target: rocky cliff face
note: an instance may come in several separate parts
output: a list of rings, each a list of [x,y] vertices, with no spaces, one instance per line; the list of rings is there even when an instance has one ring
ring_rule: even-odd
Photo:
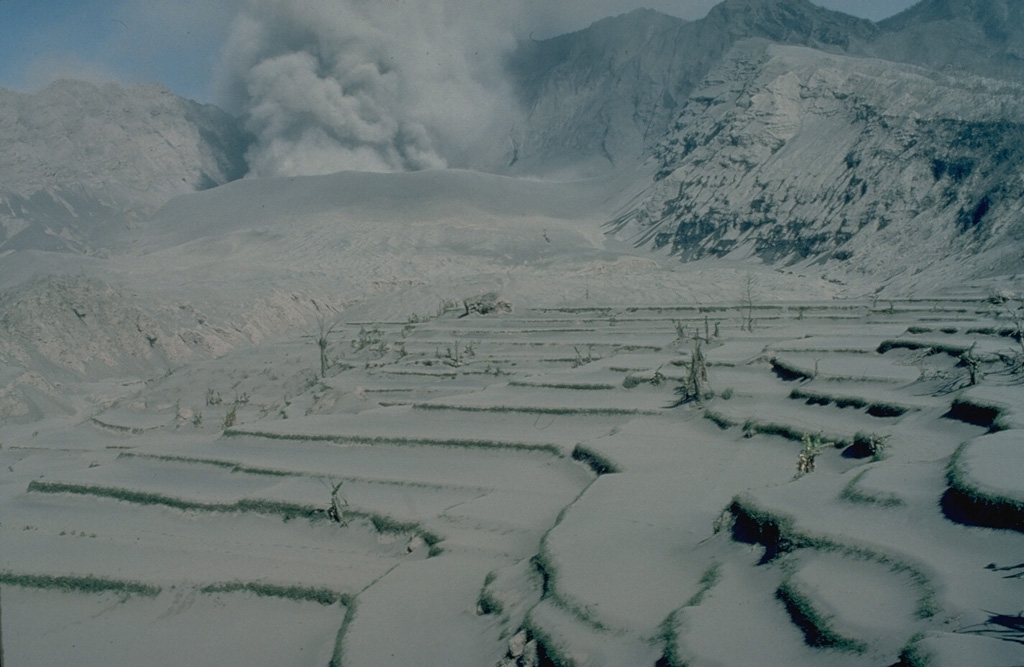
[[[523,43],[510,62],[510,72],[525,113],[522,125],[511,130],[512,151],[507,168],[514,173],[556,173],[561,169],[572,169],[584,174],[635,162],[659,140],[686,97],[703,76],[709,61],[688,40],[689,23],[648,10],[639,10],[623,16],[601,21],[583,31],[542,41]]]
[[[94,235],[101,229],[114,231],[128,219],[148,214],[173,196],[212,187],[240,177],[245,173],[244,152],[247,139],[231,116],[214,107],[184,100],[153,84],[128,88],[114,84],[98,85],[77,81],[60,81],[35,94],[23,94],[0,89],[0,152],[5,156],[0,165],[0,250],[29,249],[89,251]]]
[[[775,263],[832,263],[885,280],[947,262],[962,262],[959,272],[993,272],[1019,263],[1021,200],[1024,187],[1024,4],[1007,0],[927,0],[880,24],[820,8],[806,0],[725,0],[701,20],[687,23],[646,11],[603,21],[582,32],[524,46],[514,64],[529,120],[517,143],[519,163],[525,172],[563,160],[595,171],[648,157],[658,176],[642,198],[609,227],[621,237],[686,260],[707,257],[756,258]]]
[[[667,140],[656,150],[657,180],[640,202],[612,225],[615,232],[640,244],[688,259],[707,257],[758,257],[768,262],[843,261],[884,277],[921,267],[940,258],[962,258],[989,250],[1018,235],[1024,194],[1024,87],[970,76],[950,76],[910,66],[751,41],[738,44],[690,98]]]
[[[512,130],[513,151],[509,167],[513,173],[549,173],[571,169],[586,174],[636,162],[660,142],[693,91],[736,41],[758,36],[780,43],[842,50],[873,38],[879,30],[870,22],[821,8],[805,0],[726,0],[700,21],[688,22],[648,10],[638,10],[625,15],[600,21],[585,30],[543,41],[523,43],[508,65],[526,115],[522,125]]]
[[[509,65],[525,116],[521,126],[513,129],[509,170],[514,173],[551,173],[560,170],[590,173],[629,163],[647,155],[676,124],[691,94],[739,41],[755,38],[782,45],[806,46],[823,52],[913,64],[949,74],[966,73],[1024,83],[1024,4],[1010,0],[927,0],[888,20],[877,24],[819,7],[806,0],[725,0],[700,21],[688,22],[645,10],[601,21],[582,31],[547,40],[522,44]]]

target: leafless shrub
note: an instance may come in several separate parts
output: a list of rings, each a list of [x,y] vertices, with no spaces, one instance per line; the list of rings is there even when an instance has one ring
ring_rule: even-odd
[[[713,393],[708,376],[707,367],[707,361],[702,349],[702,343],[701,339],[695,339],[690,361],[686,364],[687,374],[683,384],[676,388],[676,393],[681,397],[675,405],[679,405],[696,401],[700,402],[712,397]]]
[[[797,469],[798,467],[797,477],[815,471],[816,457],[826,448],[835,444],[825,440],[820,433],[816,435],[805,435],[803,439],[803,448],[798,456]]]

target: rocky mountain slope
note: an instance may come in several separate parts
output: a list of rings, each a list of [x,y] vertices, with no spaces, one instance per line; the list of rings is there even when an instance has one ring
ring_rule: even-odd
[[[1024,87],[965,75],[954,77],[891,62],[826,54],[817,50],[748,42],[738,45],[692,96],[677,120],[671,137],[657,150],[658,179],[639,204],[618,219],[614,230],[641,245],[667,250],[685,259],[756,256],[768,262],[795,263],[807,259],[843,262],[887,279],[952,256],[961,260],[1020,241],[1024,163]]]
[[[913,64],[951,74],[961,72],[1024,83],[1024,45],[1022,5],[1008,0],[925,1],[879,24],[816,6],[807,0],[724,0],[699,21],[687,22],[644,9],[599,22],[584,30],[546,40],[523,42],[509,63],[525,118],[521,127],[514,128],[510,170],[514,173],[567,171],[571,166],[578,173],[587,173],[627,163],[647,154],[671,129],[691,93],[739,40],[759,38],[778,44],[805,46],[824,52]]]
[[[234,118],[219,109],[179,98],[157,85],[144,85],[128,88],[115,84],[96,85],[79,81],[59,81],[35,94],[24,94],[0,89],[0,193],[0,251],[27,249],[90,251],[100,230],[115,231],[127,220],[145,216],[174,196],[213,187],[240,177],[245,174],[244,151],[247,140]]]
[[[508,71],[523,116],[510,132],[505,164],[492,164],[493,171],[515,175],[577,177],[633,165],[657,152],[659,170],[675,169],[665,145],[679,140],[679,131],[701,134],[695,124],[702,103],[689,104],[712,70],[731,70],[734,83],[744,85],[743,77],[759,75],[758,67],[736,67],[736,44],[750,39],[887,62],[866,67],[906,71],[894,63],[911,63],[955,77],[967,73],[1024,83],[1024,42],[1021,4],[1003,0],[927,0],[879,24],[819,7],[806,0],[725,0],[701,20],[688,22],[645,9],[600,21],[585,30],[541,41],[526,40],[508,60]],[[9,157],[0,167],[0,252],[19,248],[95,252],[102,244],[101,235],[124,230],[128,220],[149,214],[173,196],[212,187],[246,174],[245,151],[251,140],[238,120],[215,108],[183,100],[155,86],[124,87],[64,81],[31,96],[0,90],[0,141]],[[825,84],[802,94],[832,96]],[[689,248],[687,255],[704,255],[709,243],[705,238],[701,249]],[[889,104],[879,90],[874,107]],[[786,255],[782,247],[760,256]],[[904,124],[902,134],[919,131]],[[974,198],[981,202],[988,192],[978,192]]]
[[[954,263],[959,276],[1012,271],[1018,261],[1022,152],[1024,141],[1021,43],[1022,5],[1004,0],[927,0],[880,24],[820,8],[807,0],[725,0],[700,21],[684,22],[644,10],[601,22],[581,32],[523,46],[513,63],[530,128],[518,138],[515,171],[572,164],[585,173],[628,163],[646,155],[658,175],[646,194],[610,226],[621,238],[689,260],[706,257],[757,258],[772,263],[814,262],[839,267],[835,274],[863,273],[884,281],[930,268],[927,280],[947,282]]]
[[[926,0],[879,24],[881,32],[873,43],[871,52],[880,57],[917,64],[945,71],[964,71],[985,76],[1024,82],[1024,5],[1013,0]]]
[[[523,126],[513,131],[515,151],[510,164],[514,172],[547,172],[570,165],[584,173],[636,161],[660,141],[694,89],[736,41],[758,36],[778,42],[839,50],[871,39],[879,30],[870,22],[819,7],[806,1],[729,0],[714,8],[703,20],[688,22],[645,9],[597,22],[585,30],[543,41],[523,43],[510,60],[510,68],[526,115]]]

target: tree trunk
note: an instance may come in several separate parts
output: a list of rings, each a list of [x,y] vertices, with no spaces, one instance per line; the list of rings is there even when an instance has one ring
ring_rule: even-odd
[[[321,378],[326,378],[326,374],[328,365],[327,348],[327,341],[326,334],[322,334],[318,341],[318,345],[320,350],[320,374]]]
[[[3,667],[4,662],[3,653],[2,625],[2,599],[0,599],[0,667]],[[0,586],[0,590],[2,590],[2,586]]]

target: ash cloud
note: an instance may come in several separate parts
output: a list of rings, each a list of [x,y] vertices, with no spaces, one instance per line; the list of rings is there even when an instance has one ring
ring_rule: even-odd
[[[272,176],[329,173],[341,170],[397,171],[449,167],[493,170],[507,164],[511,153],[510,129],[522,121],[502,65],[520,39],[543,38],[584,27],[592,21],[645,5],[696,20],[720,0],[596,0],[586,3],[551,0],[212,0],[237,12],[222,53],[219,78],[220,102],[243,117],[256,140],[247,156],[252,176]],[[815,0],[823,4],[838,5],[851,0]],[[891,0],[901,5],[914,0]]]
[[[503,60],[516,45],[513,5],[487,0],[249,0],[233,23],[224,53],[222,83],[229,104],[242,113],[257,140],[247,155],[253,176],[274,176],[327,173],[343,170],[394,171],[449,167],[480,167],[479,161],[498,161],[516,112],[503,72]]]

